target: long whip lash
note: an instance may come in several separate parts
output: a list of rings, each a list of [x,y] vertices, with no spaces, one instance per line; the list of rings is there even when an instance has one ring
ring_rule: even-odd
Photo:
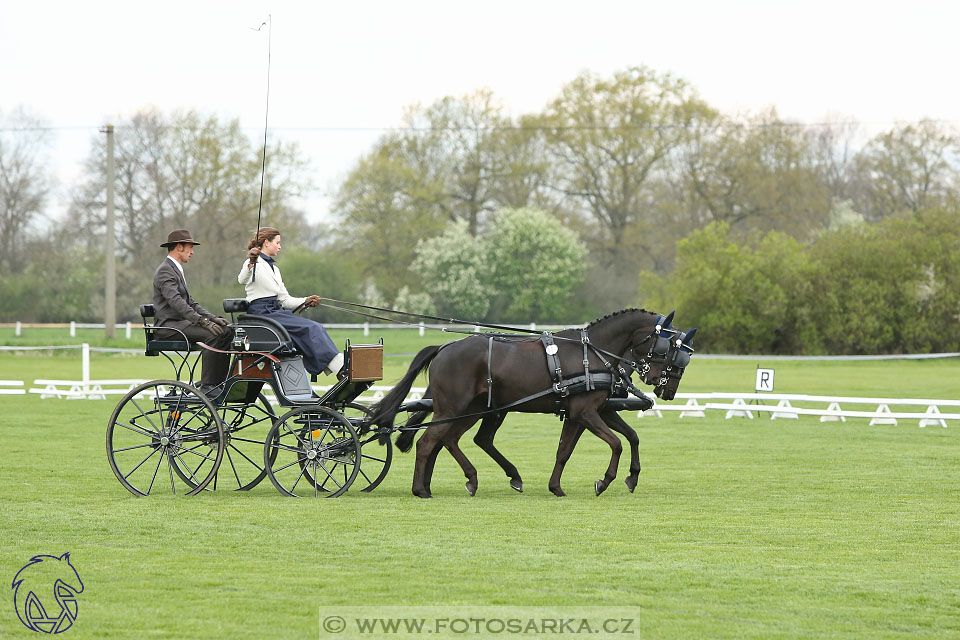
[[[271,54],[272,36],[272,14],[268,14],[268,19],[255,29],[252,30],[259,32],[263,26],[268,26],[268,57],[267,80],[264,135],[262,154],[261,179],[257,220],[257,226],[254,239],[255,244],[259,238],[259,232],[261,225],[261,220],[264,188],[268,125],[269,107],[270,81]],[[256,282],[256,271],[257,261],[253,263],[252,281]]]

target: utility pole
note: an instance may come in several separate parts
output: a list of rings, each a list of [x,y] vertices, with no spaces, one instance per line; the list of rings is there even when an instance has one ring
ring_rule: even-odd
[[[105,335],[108,339],[115,337],[116,313],[116,278],[114,220],[114,185],[115,177],[114,154],[114,128],[113,124],[108,124],[103,131],[107,134],[106,232],[105,252],[106,274],[104,315]]]

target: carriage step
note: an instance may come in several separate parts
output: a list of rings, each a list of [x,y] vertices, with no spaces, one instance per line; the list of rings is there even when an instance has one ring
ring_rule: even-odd
[[[404,403],[399,409],[399,411],[411,412],[419,412],[421,411],[432,412],[433,408],[433,398],[422,398],[420,399]]]
[[[654,402],[650,399],[645,397],[643,398],[611,398],[606,401],[602,408],[605,409],[611,409],[615,411],[645,411],[653,408]]]

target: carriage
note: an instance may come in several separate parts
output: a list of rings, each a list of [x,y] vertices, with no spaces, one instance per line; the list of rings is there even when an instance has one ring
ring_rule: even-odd
[[[107,428],[106,443],[109,463],[120,483],[133,494],[144,497],[158,490],[192,494],[211,489],[249,490],[268,477],[281,494],[291,496],[338,497],[358,481],[364,492],[374,489],[385,477],[392,459],[392,443],[369,427],[369,409],[355,400],[382,377],[383,344],[346,344],[342,377],[322,396],[315,393],[301,356],[285,328],[271,318],[247,314],[246,299],[227,299],[222,302],[234,329],[229,376],[213,393],[203,394],[194,383],[194,373],[205,345],[191,346],[185,335],[159,339],[152,304],[141,305],[147,356],[164,356],[172,364],[174,377],[146,382],[129,391],[115,407]],[[271,387],[278,406],[273,405],[263,391],[265,386]]]
[[[632,465],[625,482],[632,492],[640,469],[636,433],[616,413],[622,410],[648,410],[654,403],[631,383],[631,373],[638,373],[641,381],[655,387],[656,396],[672,400],[691,354],[695,328],[685,333],[671,326],[673,313],[663,316],[640,309],[627,309],[605,316],[583,328],[543,334],[487,333],[420,350],[403,379],[372,409],[356,400],[382,377],[383,343],[346,345],[342,375],[322,397],[314,392],[300,353],[284,327],[269,317],[248,314],[246,299],[225,299],[223,308],[231,317],[234,334],[228,378],[213,392],[201,392],[194,383],[194,372],[205,344],[193,349],[185,335],[160,340],[153,322],[153,305],[141,305],[147,356],[165,356],[174,368],[175,378],[147,382],[128,392],[113,411],[107,430],[108,463],[123,486],[140,497],[159,489],[188,494],[219,488],[249,490],[267,477],[284,496],[338,497],[359,481],[364,492],[374,490],[386,476],[394,456],[390,434],[406,432],[396,441],[401,450],[408,450],[415,431],[426,430],[418,445],[413,494],[430,498],[429,481],[438,451],[445,446],[463,468],[471,496],[477,491],[476,470],[459,449],[458,440],[479,418],[483,420],[475,442],[499,464],[516,490],[523,491],[518,470],[493,446],[493,437],[508,412],[557,413],[564,423],[550,490],[561,497],[560,474],[581,433],[587,428],[611,446],[611,460],[605,476],[594,484],[597,496],[604,491],[615,476],[621,448],[614,431],[629,439]],[[436,358],[426,396],[418,402],[404,402],[413,380]],[[439,394],[444,409],[425,422]],[[275,409],[262,390],[269,384],[279,406]],[[403,425],[393,424],[397,411],[412,414]],[[443,371],[434,385],[435,369]]]

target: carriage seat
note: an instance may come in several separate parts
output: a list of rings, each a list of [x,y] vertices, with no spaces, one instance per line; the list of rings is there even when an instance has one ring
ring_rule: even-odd
[[[184,351],[188,352],[191,350],[189,342],[182,333],[182,339],[157,339],[156,335],[157,329],[151,321],[155,316],[155,308],[153,304],[140,304],[140,314],[143,320],[145,339],[146,344],[145,351],[145,356],[159,356],[160,352],[165,351]],[[178,331],[175,329],[162,328],[171,331]]]
[[[300,354],[285,327],[275,320],[266,316],[244,313],[249,307],[248,301],[242,297],[238,299],[223,299],[224,311],[231,314],[231,318],[237,326],[243,329],[249,342],[249,350],[273,353],[280,356]]]

